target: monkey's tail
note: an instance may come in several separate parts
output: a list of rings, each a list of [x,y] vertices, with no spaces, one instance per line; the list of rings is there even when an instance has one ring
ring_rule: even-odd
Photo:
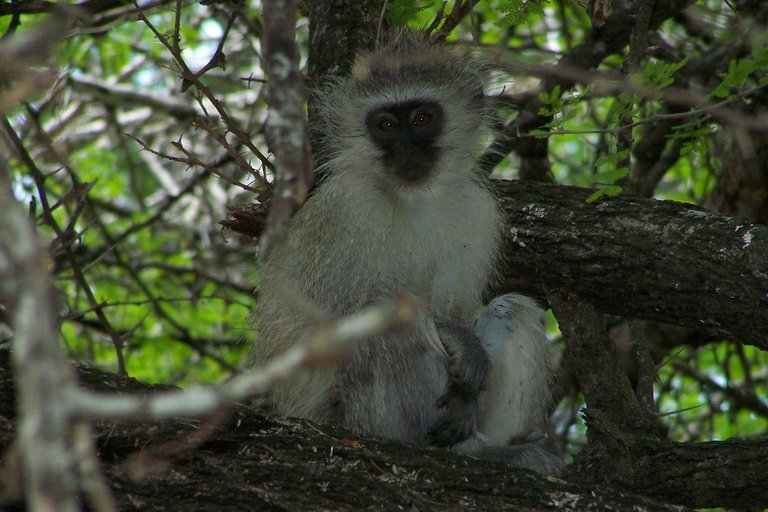
[[[557,474],[562,466],[561,458],[554,444],[546,435],[548,422],[547,413],[551,397],[551,372],[549,367],[552,348],[544,330],[543,311],[532,299],[516,294],[507,294],[493,300],[475,323],[475,333],[488,354],[491,369],[488,387],[478,396],[478,419],[476,435],[456,447],[457,452],[480,457],[504,460],[514,466],[534,469],[542,473]]]
[[[516,294],[507,294],[494,299],[476,322],[475,332],[487,352],[491,365],[491,370],[488,389],[480,394],[478,402],[478,429],[493,444],[507,444],[511,439],[523,437],[546,428],[548,407],[551,399],[551,372],[549,368],[551,352],[551,343],[544,332],[543,311],[532,299]]]

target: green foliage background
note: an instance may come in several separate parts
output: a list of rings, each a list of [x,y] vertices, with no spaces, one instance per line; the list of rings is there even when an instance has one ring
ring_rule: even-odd
[[[136,19],[122,19],[97,36],[85,33],[66,39],[57,50],[59,73],[34,99],[11,112],[7,118],[38,167],[37,173],[16,157],[11,159],[17,199],[30,205],[40,233],[51,245],[52,269],[60,296],[62,340],[72,357],[117,372],[117,349],[123,354],[126,373],[143,381],[179,384],[220,381],[236,370],[254,331],[247,318],[257,299],[253,294],[258,278],[255,242],[220,228],[228,205],[249,202],[253,197],[243,186],[257,186],[262,164],[229,132],[226,140],[253,165],[253,173],[239,168],[193,115],[184,115],[117,93],[117,86],[130,86],[144,98],[177,102],[200,116],[207,111],[222,133],[227,133],[210,104],[194,87],[182,92],[178,65],[146,24]],[[627,171],[627,154],[617,150],[616,133],[624,118],[638,122],[632,129],[637,141],[647,126],[639,122],[664,114],[661,92],[677,84],[679,74],[708,51],[671,21],[660,30],[669,46],[687,50],[672,60],[651,54],[631,80],[650,94],[626,93],[617,97],[591,86],[578,86],[570,91],[536,91],[536,78],[513,74],[511,64],[537,66],[554,62],[580,42],[591,28],[588,15],[578,1],[480,1],[469,18],[448,36],[451,44],[470,40],[496,64],[490,91],[501,99],[538,93],[543,112],[555,117],[541,133],[548,132],[552,178],[556,183],[598,187],[596,197],[620,193]],[[700,346],[671,349],[660,364],[657,391],[660,409],[674,439],[686,440],[764,434],[768,425],[766,354],[752,347],[713,340]],[[266,116],[259,44],[252,28],[260,23],[259,9],[244,7],[225,44],[226,68],[215,68],[201,78],[237,119],[263,154],[268,154],[263,128]],[[701,204],[712,191],[723,165],[720,147],[735,143],[708,114],[702,103],[702,114],[681,120],[664,144],[677,145],[680,155],[652,192],[655,197]],[[745,97],[768,83],[768,35],[751,39],[746,52],[730,61],[702,93],[703,102],[720,102]],[[199,69],[211,58],[227,24],[228,14],[221,5],[184,4],[181,16],[182,55],[192,69]],[[723,46],[742,39],[727,3],[712,0],[696,2],[691,11],[706,22]],[[443,3],[439,1],[389,2],[387,14],[394,23],[428,27]],[[558,411],[559,426],[578,445],[583,428],[577,414],[581,401],[569,396]],[[147,12],[148,18],[161,34],[171,34],[176,14],[168,6]],[[46,196],[56,224],[75,241],[68,256],[40,201]],[[497,176],[516,178],[518,163],[511,155],[494,171]],[[180,146],[226,176],[216,176],[185,158]],[[302,59],[306,60],[307,20],[298,19]],[[599,71],[618,72],[623,59],[615,56],[605,60]],[[83,85],[86,77],[116,89],[105,93]],[[75,268],[82,272],[97,304],[88,299]],[[513,118],[516,112],[501,100],[501,120]],[[20,30],[33,26],[42,16],[27,15]],[[746,404],[739,390],[746,389],[758,402]],[[0,34],[9,30],[10,18],[0,18]],[[559,338],[555,321],[550,321],[552,337]],[[109,326],[95,313],[101,307]]]

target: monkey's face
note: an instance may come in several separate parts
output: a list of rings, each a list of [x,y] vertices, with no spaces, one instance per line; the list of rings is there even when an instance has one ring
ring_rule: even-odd
[[[365,121],[367,132],[373,142],[381,151],[381,161],[385,170],[403,181],[410,183],[418,183],[427,180],[436,168],[439,154],[438,140],[443,130],[444,118],[443,108],[435,102],[424,100],[414,100],[402,103],[381,105],[368,112]]]
[[[413,33],[405,32],[379,51],[359,56],[349,77],[333,81],[318,94],[321,146],[328,158],[327,170],[363,180],[361,188],[372,185],[369,190],[383,191],[415,197],[414,193],[446,190],[462,186],[463,180],[474,176],[475,164],[489,135],[490,112],[482,87],[484,71],[472,61],[449,53],[427,44]]]

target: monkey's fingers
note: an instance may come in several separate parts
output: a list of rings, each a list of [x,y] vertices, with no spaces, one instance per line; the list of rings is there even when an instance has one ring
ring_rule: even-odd
[[[476,390],[474,385],[464,381],[453,379],[451,379],[447,390],[436,402],[437,407],[442,408],[452,401],[462,404],[468,404],[476,402],[478,392]]]
[[[475,424],[477,406],[475,400],[467,401],[448,392],[438,400],[438,406],[446,409],[446,413],[444,417],[433,425],[429,430],[427,435],[430,444],[436,446],[451,446],[460,442],[466,439],[473,433]]]
[[[474,403],[477,398],[479,388],[477,383],[464,380],[450,379],[448,389],[444,395],[439,400],[448,399],[453,399],[458,400],[464,403]]]
[[[487,389],[490,372],[490,362],[487,353],[479,339],[472,330],[463,325],[454,322],[442,320],[435,323],[442,343],[449,356],[448,363],[448,369],[451,380],[469,383],[477,392]]]

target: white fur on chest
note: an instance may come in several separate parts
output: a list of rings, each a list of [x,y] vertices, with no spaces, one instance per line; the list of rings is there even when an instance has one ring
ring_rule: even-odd
[[[481,185],[471,179],[458,183],[446,184],[410,191],[395,198],[383,194],[368,184],[347,188],[341,196],[352,194],[362,194],[367,197],[355,198],[367,206],[365,223],[354,219],[346,226],[339,226],[341,237],[351,237],[350,243],[357,244],[358,254],[364,254],[370,264],[359,270],[364,273],[361,284],[369,286],[413,293],[426,299],[434,314],[467,317],[478,305],[491,274],[497,251],[501,221],[495,201]]]

